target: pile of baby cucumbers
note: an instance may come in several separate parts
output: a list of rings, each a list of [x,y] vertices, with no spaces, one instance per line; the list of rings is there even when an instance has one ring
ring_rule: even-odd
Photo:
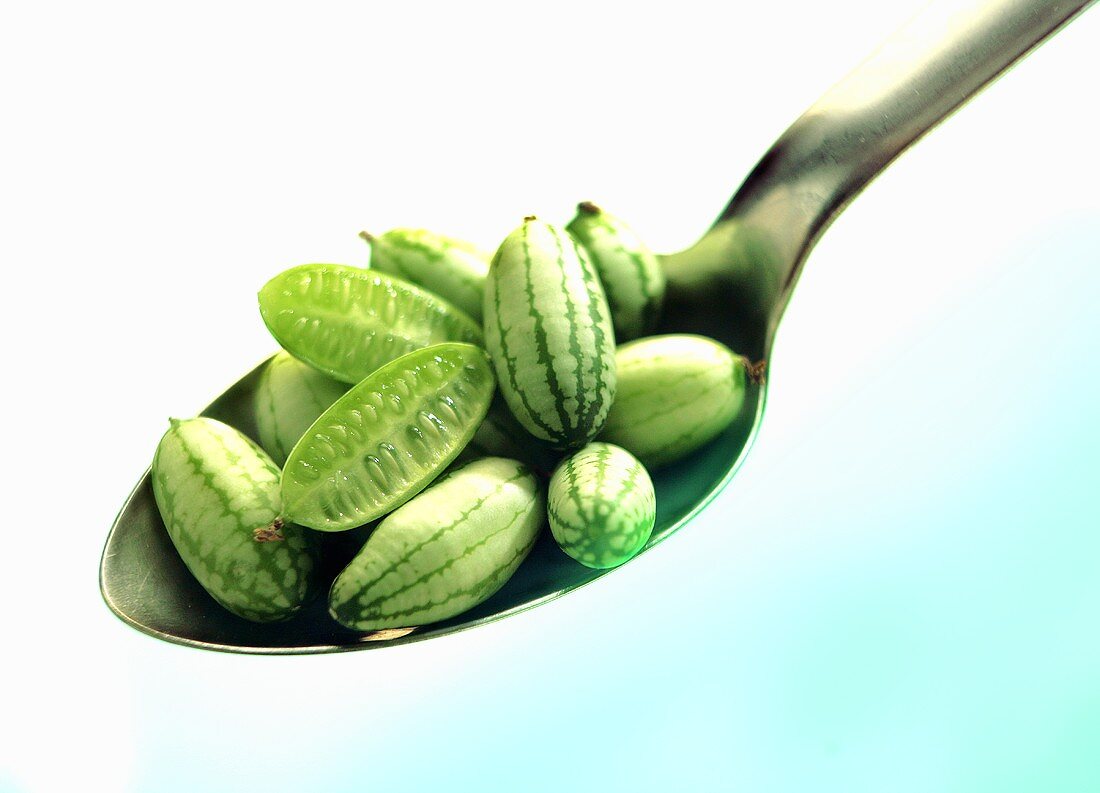
[[[277,274],[258,292],[261,317],[282,349],[266,363],[254,397],[258,442],[212,418],[173,419],[154,455],[151,482],[164,525],[187,568],[207,592],[234,615],[256,622],[286,621],[327,587],[331,619],[356,632],[413,627],[451,618],[481,603],[498,591],[525,560],[546,524],[561,550],[581,565],[603,569],[623,564],[645,547],[654,529],[657,502],[649,471],[682,459],[717,437],[737,416],[757,368],[716,340],[690,334],[654,335],[667,285],[658,259],[622,221],[587,201],[564,228],[528,216],[491,255],[467,243],[422,230],[396,229],[380,235],[361,234],[371,247],[369,267],[308,263]],[[320,580],[320,533],[349,531],[369,527],[363,546],[334,580]]]

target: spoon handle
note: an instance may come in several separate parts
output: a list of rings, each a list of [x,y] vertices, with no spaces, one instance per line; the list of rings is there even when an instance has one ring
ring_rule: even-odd
[[[716,226],[734,217],[790,248],[777,252],[776,293],[769,332],[773,331],[807,254],[834,218],[879,173],[907,147],[1094,2],[1090,0],[938,0],[930,4],[792,124],[756,166],[721,215]]]

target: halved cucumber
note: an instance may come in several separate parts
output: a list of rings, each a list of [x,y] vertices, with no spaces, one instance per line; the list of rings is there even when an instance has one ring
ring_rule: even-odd
[[[444,343],[412,352],[379,368],[332,405],[307,431],[289,455],[282,476],[283,515],[295,522],[322,531],[342,531],[367,523],[395,509],[429,484],[462,451],[485,416],[496,385],[486,352],[470,344]]]
[[[482,328],[460,310],[438,296],[396,277],[355,267],[330,264],[306,264],[286,270],[269,281],[259,293],[260,311],[265,323],[280,345],[294,356],[341,381],[355,384],[384,364],[414,350],[450,340],[482,345]]]

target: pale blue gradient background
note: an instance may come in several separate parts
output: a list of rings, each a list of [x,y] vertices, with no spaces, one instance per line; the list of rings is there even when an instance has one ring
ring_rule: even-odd
[[[161,670],[145,669],[132,684],[141,694],[135,721],[157,728],[141,738],[136,789],[191,791],[244,765],[257,787],[330,789],[449,790],[1087,791],[1100,789],[1100,664],[1096,455],[1100,436],[1100,374],[1092,362],[1100,340],[1094,309],[1100,294],[1097,230],[1069,219],[1024,241],[985,284],[904,341],[904,355],[864,370],[837,406],[784,450],[769,449],[767,429],[752,460],[705,515],[655,553],[581,593],[517,619],[440,642],[338,658],[266,661],[255,688],[235,691],[231,706],[208,695],[220,671],[247,681],[256,661],[186,654],[189,677],[165,689]],[[778,357],[774,388],[784,386],[782,356]],[[183,719],[163,716],[187,704]]]
[[[113,515],[148,461],[169,415],[189,415],[273,348],[255,312],[255,291],[276,269],[307,261],[363,261],[358,229],[423,224],[492,246],[527,212],[566,221],[579,198],[612,206],[661,251],[690,243],[781,129],[912,10],[910,2],[837,1],[716,8],[707,2],[644,10],[598,3],[534,5],[502,15],[485,4],[432,12],[358,4],[316,6],[306,15],[195,3],[186,16],[138,2],[23,6],[0,31],[0,63],[22,78],[0,87],[15,141],[3,149],[4,259],[27,284],[48,277],[56,291],[8,291],[9,371],[20,384],[5,390],[7,484],[0,604],[6,635],[0,690],[0,792],[35,793],[89,789],[149,793],[241,791],[640,791],[1086,793],[1100,789],[1100,463],[1100,197],[1100,130],[1092,97],[1100,62],[1100,12],[1092,11],[901,159],[838,219],[811,258],[776,341],[767,414],[752,454],[727,490],[694,522],[654,551],[575,594],[516,618],[439,641],[328,657],[258,658],[195,652],[137,634],[109,614],[96,589],[98,557]]]

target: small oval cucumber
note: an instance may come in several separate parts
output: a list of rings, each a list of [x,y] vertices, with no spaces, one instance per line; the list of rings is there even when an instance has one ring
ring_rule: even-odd
[[[379,368],[351,389],[320,416],[291,451],[282,474],[283,515],[297,523],[322,531],[344,531],[375,520],[408,500],[432,481],[458,454],[469,441],[487,411],[496,385],[485,350],[468,344],[444,343],[412,352]]]
[[[730,424],[742,406],[751,369],[746,359],[715,340],[691,334],[675,334],[639,339],[619,347],[616,356],[619,375],[618,395],[600,439],[623,446],[651,469],[680,459],[714,438]]]
[[[167,531],[187,568],[210,595],[232,613],[255,622],[282,621],[294,615],[315,591],[316,543],[306,530],[282,522],[278,467],[258,446],[238,431],[212,418],[174,420],[157,447],[152,466],[152,482],[155,499]]]
[[[275,463],[280,466],[284,464],[290,451],[308,428],[320,415],[348,390],[347,385],[331,378],[281,350],[268,362],[260,376],[254,397],[255,414],[260,445],[268,452]]]
[[[666,286],[665,275],[656,256],[623,221],[589,202],[583,202],[577,206],[577,215],[566,228],[578,240],[588,253],[604,287],[612,316],[616,340],[620,343],[646,334],[653,330],[659,318]]]
[[[451,303],[397,277],[360,268],[333,264],[306,264],[286,270],[269,281],[258,293],[261,316],[274,337],[289,353],[342,382],[357,383],[380,366],[413,350],[447,341],[483,344],[482,328]]]
[[[598,569],[615,567],[627,561],[645,546],[654,528],[656,502],[653,484],[646,470],[640,461],[624,449],[609,443],[595,442],[586,446],[562,462],[550,479],[547,506],[552,534],[564,552],[586,566]]]
[[[566,231],[530,217],[504,240],[494,257],[486,283],[484,307],[485,342],[493,361],[502,393],[513,415],[528,432],[558,449],[576,448],[591,440],[602,427],[615,394],[616,381],[613,332],[604,291],[586,253]]]
[[[375,270],[392,274],[425,288],[455,305],[476,321],[481,322],[484,284],[489,268],[490,256],[472,244],[421,229],[397,228],[376,237],[364,231],[359,235],[371,245],[370,267]]]
[[[334,582],[329,595],[330,615],[346,627],[362,631],[415,626],[446,619],[461,613],[486,600],[508,580],[532,548],[545,517],[545,501],[535,476],[521,462],[500,458],[484,458],[456,470],[386,517],[378,526],[360,552]]]

